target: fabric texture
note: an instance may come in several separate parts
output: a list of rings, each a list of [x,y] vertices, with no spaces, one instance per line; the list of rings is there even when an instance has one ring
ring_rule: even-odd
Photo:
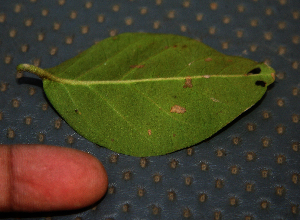
[[[300,189],[300,155],[299,151],[300,133],[299,121],[300,109],[300,77],[299,72],[300,52],[300,2],[284,0],[203,1],[191,0],[129,0],[125,1],[115,0],[105,1],[79,0],[65,1],[14,0],[1,1],[0,8],[0,144],[39,143],[69,147],[82,150],[96,156],[104,165],[107,171],[109,180],[109,188],[106,196],[94,206],[70,212],[22,214],[0,214],[0,218],[9,219],[26,216],[30,219],[62,219],[66,220],[111,219],[117,220],[130,219],[241,219],[249,220],[264,219],[299,219]],[[163,156],[141,158],[117,154],[103,147],[93,144],[76,133],[58,114],[47,99],[42,88],[42,81],[30,73],[24,73],[22,78],[16,71],[16,66],[21,63],[30,63],[45,68],[53,67],[74,56],[99,41],[111,36],[127,32],[171,33],[197,39],[225,54],[246,57],[259,62],[263,61],[276,69],[276,82],[269,88],[262,100],[212,137],[194,146]]]

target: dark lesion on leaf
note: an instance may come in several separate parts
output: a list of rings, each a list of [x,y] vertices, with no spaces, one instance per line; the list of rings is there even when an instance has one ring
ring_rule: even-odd
[[[185,80],[185,84],[184,84],[183,88],[192,88],[193,86],[191,77],[187,77]]]
[[[264,87],[266,86],[266,82],[262,81],[256,81],[255,85],[259,86]]]
[[[171,113],[175,113],[182,114],[186,112],[186,109],[184,107],[177,105],[173,105],[175,106],[172,106],[170,111]]]
[[[261,72],[261,68],[256,68],[254,69],[253,69],[247,73],[247,75],[258,74]]]
[[[81,112],[77,109],[75,109],[75,113],[79,114],[80,116],[81,114]]]
[[[246,74],[247,76],[261,73],[261,68],[257,67],[259,68],[255,68],[250,71]],[[255,85],[259,86],[264,87],[266,86],[266,82],[258,80],[258,81],[255,82]]]

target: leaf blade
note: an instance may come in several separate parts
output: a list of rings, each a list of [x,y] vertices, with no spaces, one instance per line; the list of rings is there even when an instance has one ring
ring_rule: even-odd
[[[244,58],[224,55],[209,47],[197,41],[184,37],[173,35],[136,33],[132,34],[128,33],[104,40],[76,57],[48,70],[57,80],[52,82],[50,77],[43,80],[44,89],[48,98],[58,112],[77,132],[96,144],[106,147],[114,151],[135,156],[150,156],[166,154],[198,143],[212,135],[260,100],[267,88],[274,80],[274,70],[266,65]]]

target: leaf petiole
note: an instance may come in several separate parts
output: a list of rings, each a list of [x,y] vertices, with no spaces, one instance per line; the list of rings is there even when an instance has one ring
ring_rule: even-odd
[[[43,79],[46,79],[57,82],[63,82],[63,79],[56,77],[43,69],[40,68],[33,65],[27,64],[19,64],[17,67],[17,71],[20,72],[29,72],[34,74],[38,76]]]

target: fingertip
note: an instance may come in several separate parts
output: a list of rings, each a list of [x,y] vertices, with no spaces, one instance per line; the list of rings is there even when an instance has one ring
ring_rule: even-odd
[[[32,212],[49,211],[70,210],[79,209],[91,205],[101,199],[106,193],[108,182],[107,174],[103,165],[97,158],[85,152],[69,148],[43,145],[15,145],[10,147],[11,158],[7,165],[11,167],[10,173],[5,171],[7,176],[11,179],[10,186],[6,187],[6,192],[12,197],[8,206],[0,202],[0,207],[5,205],[8,211],[15,210],[13,211]],[[11,207],[9,210],[7,207]]]

